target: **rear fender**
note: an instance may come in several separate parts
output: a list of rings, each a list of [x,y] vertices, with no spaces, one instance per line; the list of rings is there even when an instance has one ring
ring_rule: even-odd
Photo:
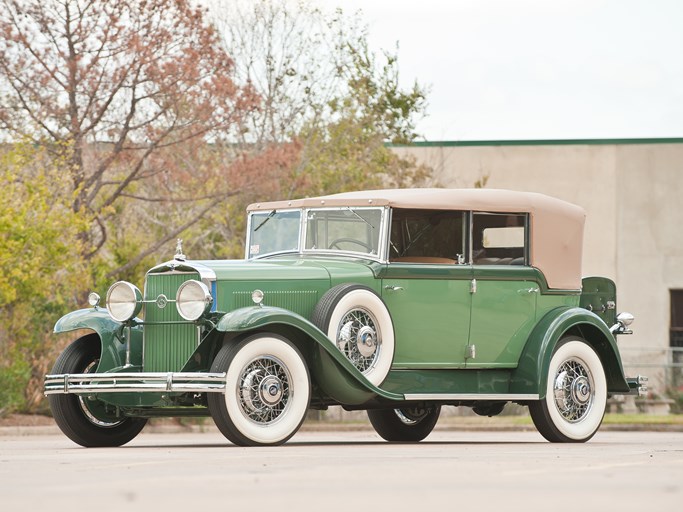
[[[228,333],[274,332],[284,336],[297,345],[306,359],[313,380],[325,394],[344,405],[360,405],[378,397],[390,400],[403,400],[403,395],[387,392],[371,384],[337,348],[329,338],[313,324],[303,317],[285,309],[273,307],[256,306],[235,310],[221,317],[216,326],[217,331]]]
[[[552,310],[544,316],[533,330],[521,355],[517,369],[512,373],[510,393],[538,394],[540,398],[545,398],[550,360],[555,348],[562,338],[571,335],[580,336],[596,351],[603,364],[609,393],[628,393],[629,387],[626,381],[616,341],[605,323],[595,314],[582,308],[572,307],[563,307]]]

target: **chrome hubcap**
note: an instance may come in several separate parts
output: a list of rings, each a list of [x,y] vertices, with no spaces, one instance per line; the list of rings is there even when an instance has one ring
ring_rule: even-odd
[[[285,365],[278,358],[268,356],[256,359],[249,363],[243,370],[238,386],[239,405],[246,417],[259,424],[267,424],[276,421],[282,414],[286,408],[291,397],[290,385],[291,377]]]
[[[381,339],[375,317],[367,310],[360,308],[348,311],[341,319],[337,333],[337,345],[341,352],[362,372],[366,372],[374,366],[381,346]]]
[[[356,342],[358,350],[363,357],[367,358],[372,357],[376,350],[377,346],[375,330],[369,326],[363,326],[358,332]]]
[[[259,397],[263,403],[270,406],[276,405],[282,398],[282,384],[278,378],[274,376],[269,376],[263,380],[259,389]]]
[[[564,362],[558,369],[555,379],[553,392],[555,402],[557,409],[564,419],[572,423],[580,421],[587,415],[593,403],[595,394],[594,389],[593,378],[587,367],[580,361],[576,359],[571,359]]]

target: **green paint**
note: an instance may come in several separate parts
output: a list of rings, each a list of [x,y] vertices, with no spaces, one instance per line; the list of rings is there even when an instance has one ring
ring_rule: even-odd
[[[144,312],[145,319],[144,334],[144,371],[151,372],[159,372],[180,371],[196,348],[198,334],[196,325],[192,322],[184,321],[178,312],[174,303],[167,303],[163,309],[154,302],[145,303]],[[176,273],[172,272],[160,274],[151,273],[147,275],[145,290],[145,300],[156,301],[157,297],[162,294],[171,300],[175,300],[177,289],[186,281],[193,279],[199,279],[199,273]]]
[[[470,290],[471,266],[417,265],[393,264],[383,273],[382,286],[382,297],[390,313],[394,324],[395,338],[394,368],[459,368],[465,365],[465,350],[469,337],[471,298]],[[417,279],[413,276],[421,271],[420,266],[428,278]],[[406,268],[410,268],[411,277],[404,277],[409,273]]]
[[[541,288],[536,281],[483,279],[478,277],[478,272],[475,266],[474,276],[477,281],[476,292],[472,294],[472,305],[470,339],[470,345],[476,346],[476,357],[467,361],[467,368],[513,368],[517,366],[520,354],[524,347],[528,337],[535,324],[537,299]]]

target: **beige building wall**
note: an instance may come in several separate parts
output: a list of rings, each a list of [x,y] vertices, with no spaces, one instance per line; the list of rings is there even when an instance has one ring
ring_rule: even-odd
[[[583,264],[583,276],[603,275],[616,281],[618,293],[618,309],[635,314],[634,335],[619,337],[619,343],[627,371],[653,375],[653,387],[663,389],[666,385],[664,372],[651,366],[666,364],[668,355],[670,316],[669,289],[683,288],[683,140],[630,143],[602,141],[574,142],[568,141],[464,143],[423,143],[408,147],[393,147],[397,154],[411,155],[434,170],[439,186],[471,188],[477,181],[487,178],[486,187],[539,192],[560,198],[581,206],[587,211]]]

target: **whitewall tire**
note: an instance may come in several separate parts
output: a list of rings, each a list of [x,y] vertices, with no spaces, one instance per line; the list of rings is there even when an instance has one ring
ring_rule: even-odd
[[[218,353],[212,367],[211,372],[226,372],[226,394],[212,393],[208,395],[209,411],[217,426],[227,439],[240,446],[279,445],[285,442],[297,432],[305,418],[309,404],[311,390],[309,373],[301,353],[290,341],[276,334],[262,333],[250,337],[235,345],[226,345]]]
[[[391,317],[382,299],[372,289],[356,284],[343,284],[330,289],[317,304],[312,316],[313,323],[324,332],[335,345],[349,360],[372,384],[379,386],[385,379],[391,367],[394,351],[394,331]]]
[[[603,365],[598,355],[583,339],[576,337],[569,337],[562,340],[556,348],[551,359],[548,371],[548,380],[544,399],[529,404],[529,409],[534,423],[541,434],[550,442],[585,442],[595,434],[600,426],[605,412],[607,396],[607,385]]]

